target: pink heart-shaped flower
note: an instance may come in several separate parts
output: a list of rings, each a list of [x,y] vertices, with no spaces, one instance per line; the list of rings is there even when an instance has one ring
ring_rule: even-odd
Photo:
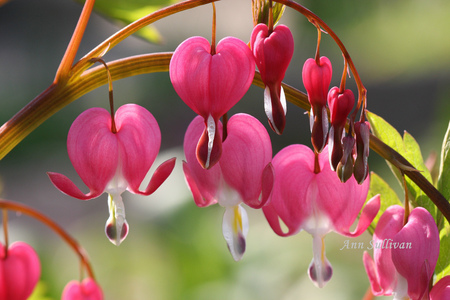
[[[179,45],[172,56],[169,68],[170,78],[174,88],[180,97],[190,108],[204,119],[205,128],[197,146],[196,152],[198,160],[204,168],[210,168],[219,160],[222,151],[218,131],[218,120],[223,115],[241,99],[248,89],[254,77],[255,65],[253,56],[248,46],[238,38],[230,37],[222,39],[217,45],[215,53],[211,53],[211,45],[204,37],[190,37]]]
[[[101,289],[99,285],[91,278],[86,278],[81,282],[74,280],[69,282],[64,289],[62,295],[61,300],[103,300],[103,294]]]
[[[39,257],[31,246],[23,242],[15,242],[6,250],[4,246],[0,243],[0,299],[17,300],[26,300],[32,293],[40,277],[41,271]]]

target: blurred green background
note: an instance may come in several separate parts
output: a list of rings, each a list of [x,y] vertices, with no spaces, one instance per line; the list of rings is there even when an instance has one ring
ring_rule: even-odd
[[[75,118],[85,109],[96,106],[108,108],[108,96],[106,86],[89,93],[60,111],[37,129],[0,162],[0,175],[3,187],[2,197],[28,204],[46,214],[70,232],[89,253],[95,273],[107,300],[138,299],[361,299],[369,286],[362,262],[363,249],[341,250],[347,238],[331,233],[326,237],[327,255],[334,268],[333,278],[324,289],[315,288],[307,277],[306,270],[312,258],[311,236],[304,232],[289,238],[278,237],[271,230],[261,213],[248,208],[250,223],[246,254],[241,262],[235,263],[228,251],[220,229],[224,210],[217,206],[202,208],[196,207],[184,181],[181,169],[182,152],[181,148],[184,132],[195,114],[178,98],[172,87],[167,73],[138,76],[114,82],[114,95],[117,107],[126,103],[137,103],[149,109],[158,120],[162,133],[162,151],[155,166],[169,157],[178,156],[176,171],[156,193],[148,197],[139,197],[126,192],[123,196],[131,233],[120,247],[113,246],[104,235],[104,225],[108,216],[106,195],[84,202],[65,196],[53,187],[46,175],[47,170],[63,173],[83,187],[68,158],[65,145],[68,129]],[[402,1],[307,0],[300,2],[317,14],[334,29],[346,46],[368,91],[368,109],[383,117],[402,133],[404,129],[419,140],[425,158],[434,151],[439,152],[450,114],[450,2],[443,0],[424,1],[420,0]],[[12,0],[0,8],[0,124],[5,122],[51,83],[81,11],[81,5],[71,0]],[[63,288],[68,281],[79,278],[79,261],[70,249],[51,231],[32,219],[11,213],[9,226],[10,240],[25,240],[36,249],[42,261],[42,278],[34,299],[59,299]],[[208,5],[169,17],[154,24],[163,39],[161,44],[154,45],[136,37],[129,38],[105,56],[106,61],[137,54],[172,50],[188,36],[201,35],[209,39],[212,8]],[[296,50],[284,82],[303,90],[301,71],[304,61],[315,54],[316,29],[302,16],[288,8],[281,21],[290,27],[294,35]],[[235,36],[247,42],[252,29],[250,0],[223,0],[217,4],[217,37]],[[302,110],[288,104],[287,127],[282,137],[271,134],[274,153],[293,142],[310,145],[308,121]],[[92,15],[78,54],[78,59],[121,27],[98,15]],[[245,112],[256,116],[267,126],[262,104],[263,90],[252,86],[245,97],[232,109],[232,113]],[[331,58],[334,69],[333,85],[338,85],[344,63],[338,48],[329,37],[323,36],[321,54]],[[384,162],[372,152],[369,166],[398,189]],[[353,240],[367,244],[371,237],[366,234]],[[350,78],[348,86],[354,89],[354,83]]]

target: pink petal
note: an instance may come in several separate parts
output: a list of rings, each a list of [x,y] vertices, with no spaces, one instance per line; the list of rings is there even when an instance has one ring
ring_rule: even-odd
[[[383,290],[381,286],[380,285],[380,280],[375,263],[371,256],[365,251],[363,255],[363,261],[365,269],[367,273],[373,295],[377,296],[384,295]]]
[[[375,265],[375,273],[373,269],[373,265],[370,269],[365,260],[365,266],[371,282],[372,292],[376,295],[391,295],[397,284],[397,272],[391,258],[391,250],[389,246],[395,236],[401,229],[403,225],[404,208],[400,206],[396,205],[388,207],[379,220],[373,236],[372,246]]]
[[[135,192],[142,195],[149,195],[156,191],[162,183],[166,180],[173,170],[175,166],[176,160],[176,158],[172,158],[162,163],[155,171],[145,191],[142,192],[140,191]]]
[[[330,61],[327,57],[323,56],[320,59],[320,65],[317,65],[314,59],[310,58],[306,61],[303,67],[302,74],[303,81],[305,88],[307,91],[309,101],[313,107],[319,106],[322,107],[326,105],[327,101],[327,97],[329,86],[331,81],[332,73],[332,66]]]
[[[268,203],[263,207],[263,211],[270,225],[275,232],[282,236],[296,234],[301,228],[302,223],[312,214],[312,203],[307,197],[307,193],[309,185],[315,177],[314,171],[314,155],[310,148],[303,145],[291,145],[281,150],[273,159],[272,162],[275,172],[275,178],[274,185],[271,196]],[[289,230],[286,234],[281,230],[280,219],[286,225]]]
[[[111,132],[111,120],[110,113],[102,108],[91,108],[79,115],[73,123],[69,131],[68,136],[67,145],[69,157],[75,169],[80,177],[90,190],[88,194],[84,195],[68,178],[62,175],[54,173],[49,173],[50,178],[54,183],[62,192],[79,199],[85,200],[95,198],[104,192],[106,186],[116,173],[119,156],[119,150],[116,135]]]
[[[233,37],[226,37],[217,43],[216,53],[212,58],[210,74],[210,84],[211,108],[212,116],[216,117],[213,113],[218,112],[217,118],[221,116],[234,106],[245,94],[253,81],[255,70],[255,64],[253,56],[250,49],[245,43],[238,39]]]
[[[364,232],[378,212],[376,202],[371,203],[374,205],[368,207],[365,216],[369,211],[371,219],[366,217],[364,222],[360,224],[356,231],[352,233],[348,231],[358,216],[365,202],[369,186],[369,180],[367,180],[360,186],[353,177],[344,183],[340,181],[335,172],[331,170],[329,162],[328,146],[319,155],[319,162],[321,170],[316,176],[316,180],[319,187],[319,195],[316,200],[316,204],[319,210],[323,212],[331,219],[335,231],[341,234],[349,236],[356,236]]]
[[[57,173],[51,172],[47,172],[47,176],[48,175],[51,181],[59,190],[65,194],[78,199],[83,200],[89,200],[97,197],[101,195],[105,190],[91,190],[89,193],[85,194],[68,178],[64,175]]]
[[[441,300],[450,299],[450,275],[447,275],[439,280],[433,287],[431,290],[430,295],[430,300]]]
[[[175,90],[183,101],[198,114],[206,119],[210,114],[216,121],[240,100],[248,89],[253,79],[255,67],[253,56],[250,50],[246,44],[238,39],[233,37],[228,37],[221,40],[217,45],[215,55],[210,54],[211,47],[208,41],[201,37],[191,37],[178,46],[173,55],[169,66],[170,72],[170,77]]]
[[[202,167],[197,160],[196,153],[197,142],[204,129],[204,122],[202,117],[197,116],[190,124],[186,132],[184,140],[184,150],[186,158],[186,162],[183,165],[183,169],[187,183],[193,194],[196,204],[201,207],[210,205],[217,202],[217,193],[221,178],[221,173],[220,166],[216,164],[216,165],[207,170]],[[221,125],[220,127],[219,134],[221,131]]]
[[[417,207],[411,211],[406,224],[397,234],[394,238],[393,246],[397,245],[399,247],[392,249],[392,260],[397,270],[408,282],[408,295],[413,299],[421,299],[424,294],[427,290],[429,281],[433,274],[439,254],[439,233],[435,221],[428,211],[421,207]]]
[[[81,283],[74,280],[69,282],[65,287],[62,294],[61,300],[103,300],[103,294],[101,289],[99,285],[91,278],[85,278]]]
[[[263,172],[272,159],[272,148],[270,138],[264,126],[255,118],[246,114],[236,114],[230,118],[227,128],[228,135],[223,145],[223,153],[220,161],[220,165],[225,180],[233,189],[237,190],[246,204],[257,207],[261,205],[259,200],[263,185]],[[273,175],[270,168],[264,175],[265,184],[270,188],[271,179],[273,182]]]
[[[33,248],[24,242],[14,242],[7,250],[7,255],[5,259],[5,247],[0,244],[0,299],[17,300],[26,300],[32,293],[40,277],[41,271],[39,258]]]
[[[251,45],[256,64],[260,72],[262,80],[266,86],[265,93],[265,110],[271,126],[274,131],[279,134],[283,132],[285,125],[286,103],[285,105],[284,94],[281,87],[281,83],[292,57],[294,48],[294,41],[291,33],[288,27],[283,25],[278,25],[270,35],[266,24],[259,24],[252,30],[251,41]]]
[[[273,31],[269,34],[267,25],[261,23],[255,26],[252,32],[251,39],[251,44],[256,64],[261,74],[262,79],[265,84],[270,86],[272,84],[281,82],[285,75],[285,73],[293,55],[294,47],[294,42],[292,34],[288,27],[284,25],[279,25],[275,27]]]
[[[170,62],[169,71],[171,81],[175,90],[182,100],[196,113],[205,117],[207,116],[210,109],[209,104],[210,98],[208,85],[210,76],[209,69],[211,61],[211,56],[210,52],[211,48],[209,41],[202,37],[197,36],[189,38],[180,44],[175,50]]]
[[[120,149],[120,159],[123,177],[127,181],[129,190],[134,193],[137,193],[140,185],[154,161],[159,151],[161,142],[161,135],[159,127],[156,120],[150,112],[141,106],[134,104],[127,104],[120,107],[115,114],[115,119],[117,131],[116,134]]]

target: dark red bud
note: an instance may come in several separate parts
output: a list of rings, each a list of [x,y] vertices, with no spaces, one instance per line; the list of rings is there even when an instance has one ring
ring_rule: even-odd
[[[336,170],[337,168],[337,174],[341,182],[345,182],[352,176],[353,172],[353,155],[355,143],[355,138],[351,136],[347,136],[342,139],[343,153],[341,160],[338,164]]]
[[[356,146],[356,158],[354,166],[354,176],[358,183],[362,184],[367,177],[369,168],[368,167],[368,158],[370,150],[369,146],[370,138],[370,126],[368,122],[355,122]]]

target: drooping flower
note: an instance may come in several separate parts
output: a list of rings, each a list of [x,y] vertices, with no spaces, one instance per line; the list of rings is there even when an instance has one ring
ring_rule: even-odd
[[[74,280],[70,281],[65,287],[62,294],[61,300],[103,300],[103,293],[100,286],[96,282],[96,281],[91,278],[86,278],[81,282]]]
[[[180,97],[194,112],[203,117],[204,121],[204,129],[196,148],[197,159],[204,168],[210,168],[219,160],[222,150],[222,143],[219,136],[218,125],[219,118],[237,103],[244,95],[250,86],[254,76],[255,64],[253,56],[248,46],[239,39],[232,37],[227,37],[221,40],[217,45],[215,53],[211,53],[211,45],[204,37],[191,37],[180,44],[174,52],[169,67],[170,78],[175,90]]]
[[[318,63],[316,60],[311,58],[306,61],[303,67],[302,74],[303,82],[308,95],[308,99],[311,105],[311,110],[309,114],[310,118],[311,138],[312,143],[315,150],[320,153],[326,144],[329,126],[328,121],[328,115],[326,107],[328,91],[332,76],[332,66],[330,61],[326,56],[321,56]]]
[[[329,90],[327,100],[330,111],[330,124],[331,124],[328,141],[330,157],[329,157],[332,170],[336,170],[344,155],[343,136],[348,115],[353,108],[355,100],[353,93],[349,88],[341,92],[339,87],[334,87]]]
[[[324,148],[323,152],[319,154],[316,161],[320,169],[318,171],[315,161],[316,157],[311,149],[303,145],[290,145],[276,154],[272,162],[275,172],[275,180],[273,190],[267,205],[263,207],[263,211],[271,227],[275,233],[281,236],[288,236],[296,234],[303,229],[313,236],[313,258],[308,271],[310,278],[318,287],[323,287],[332,277],[332,268],[325,255],[324,237],[328,232],[333,231],[345,236],[354,237],[363,233],[368,227],[379,210],[380,201],[378,196],[368,201],[362,212],[356,229],[350,233],[350,228],[358,216],[366,200],[369,184],[368,180],[361,185],[357,184],[354,178],[350,178],[346,183],[342,183],[331,169],[328,159],[328,147]],[[280,220],[287,226],[287,232],[283,231]]]
[[[439,254],[439,233],[433,218],[425,208],[418,207],[412,210],[407,222],[403,227],[404,211],[402,206],[395,205],[388,208],[380,218],[373,236],[374,259],[365,251],[363,260],[371,285],[372,293],[377,296],[394,294],[396,299],[408,299],[419,300],[423,299],[424,295],[428,295],[428,286],[433,274]]]
[[[15,242],[5,249],[5,246],[0,243],[0,299],[17,300],[26,300],[32,293],[39,280],[41,272],[39,257],[31,246],[23,242]]]
[[[175,158],[171,159],[161,164],[155,172],[147,187],[144,191],[139,190],[140,185],[153,163],[159,151],[161,139],[160,129],[153,115],[147,109],[135,104],[127,104],[118,109],[114,117],[117,132],[112,132],[112,119],[110,113],[102,108],[92,108],[82,113],[73,123],[69,131],[67,143],[69,157],[78,174],[89,189],[89,193],[85,194],[66,176],[58,173],[49,172],[48,174],[53,184],[62,192],[77,199],[86,200],[96,198],[105,192],[109,194],[108,201],[110,215],[105,228],[106,234],[113,244],[119,245],[128,233],[128,225],[125,218],[125,212],[121,194],[126,190],[135,194],[150,195],[164,182],[173,170],[175,163]]]
[[[194,200],[198,207],[203,207],[218,203],[226,209],[223,220],[223,234],[233,258],[237,261],[241,259],[245,249],[245,240],[248,230],[248,220],[247,213],[240,203],[244,203],[253,208],[261,208],[267,201],[273,186],[273,169],[271,164],[272,150],[269,136],[263,125],[255,118],[246,114],[235,114],[228,122],[228,134],[223,144],[223,151],[222,156],[217,164],[209,169],[203,169],[196,159],[195,151],[196,143],[203,130],[203,121],[201,117],[196,117],[189,126],[186,132],[184,143],[184,149],[187,161],[183,163],[183,169],[187,183],[193,195]],[[218,128],[222,127],[220,121]]]
[[[287,106],[284,91],[281,85],[283,79],[294,52],[294,42],[292,34],[288,27],[284,25],[277,25],[271,33],[266,24],[261,23],[254,27],[251,36],[251,46],[255,60],[257,66],[261,75],[261,79],[265,85],[264,98],[264,105],[266,114],[270,125],[275,132],[279,134],[283,132],[285,125],[285,118]]]
[[[450,275],[447,275],[439,280],[432,288],[429,295],[430,295],[430,300],[441,300],[450,299]]]

